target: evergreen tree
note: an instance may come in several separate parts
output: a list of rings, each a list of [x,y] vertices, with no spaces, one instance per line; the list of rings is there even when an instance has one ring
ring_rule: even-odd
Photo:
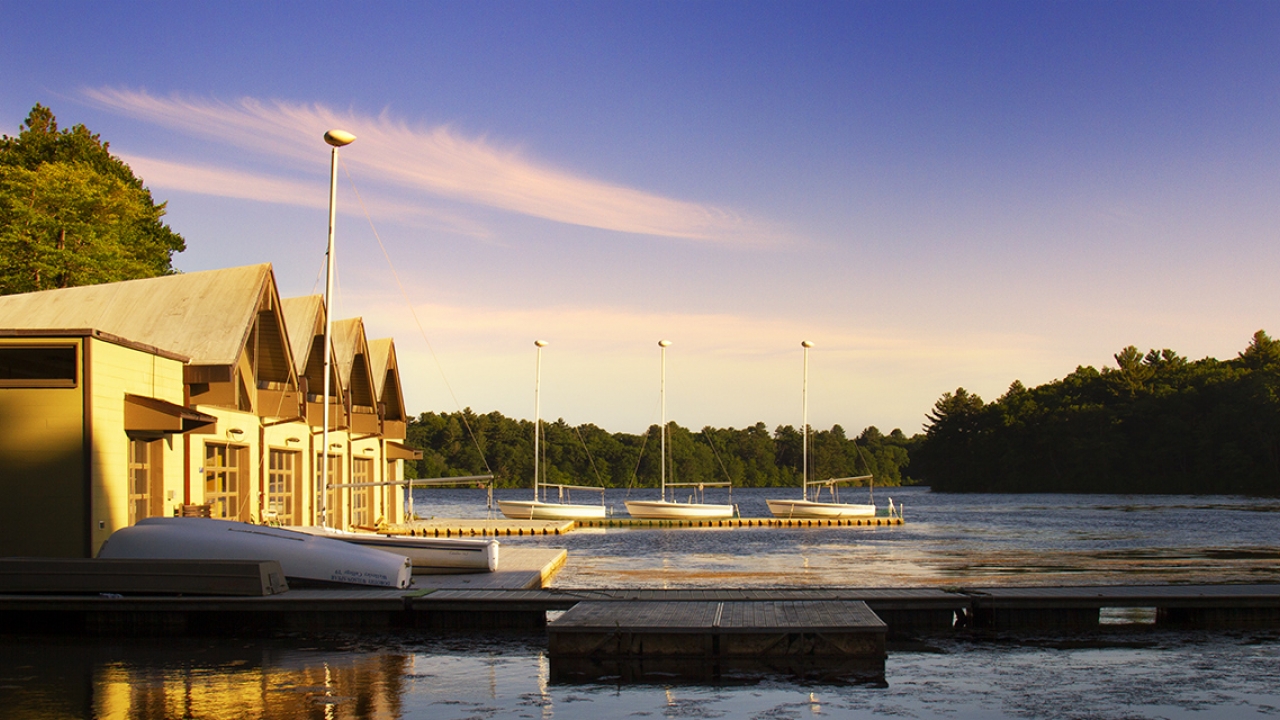
[[[122,160],[110,154],[108,145],[81,125],[60,131],[52,111],[38,104],[30,112],[17,137],[0,136],[0,295],[173,274],[172,255],[185,249],[184,240],[161,221],[166,205],[155,203],[149,191]]]

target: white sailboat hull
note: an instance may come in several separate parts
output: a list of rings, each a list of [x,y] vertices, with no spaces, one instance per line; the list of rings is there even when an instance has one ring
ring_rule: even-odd
[[[499,508],[505,517],[512,519],[533,520],[568,520],[601,519],[607,516],[605,506],[584,505],[535,501],[498,501]]]
[[[231,521],[196,518],[152,517],[116,531],[105,542],[97,556],[103,558],[266,560],[277,560],[288,579],[396,588],[407,588],[411,581],[411,562],[408,557],[363,547],[333,539],[283,529]]]
[[[832,518],[871,517],[876,514],[876,506],[871,504],[853,504],[799,500],[766,500],[770,513],[779,518]]]
[[[413,574],[449,574],[497,571],[499,559],[499,542],[495,539],[472,539],[432,538],[351,532],[321,527],[310,526],[291,528],[306,534],[339,540],[365,547],[408,557],[411,561]]]
[[[641,519],[714,519],[731,518],[734,514],[734,506],[729,504],[680,503],[669,501],[624,501],[630,517]]]

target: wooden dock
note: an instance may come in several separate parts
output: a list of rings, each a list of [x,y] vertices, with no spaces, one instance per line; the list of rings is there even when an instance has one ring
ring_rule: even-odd
[[[689,519],[661,520],[616,517],[571,521],[510,520],[501,518],[467,519],[431,518],[395,524],[382,529],[382,533],[430,537],[530,537],[568,534],[576,529],[746,529],[759,528],[786,529],[848,527],[860,527],[867,528],[901,526],[904,522],[901,516],[872,517],[837,519],[765,518]]]
[[[137,567],[126,569],[127,578],[89,575],[56,579],[25,577],[21,564],[10,563],[9,578],[0,578],[0,631],[35,631],[128,634],[266,633],[336,628],[505,629],[541,630],[547,626],[548,613],[567,611],[582,603],[711,603],[862,602],[886,625],[888,639],[956,633],[1090,631],[1098,628],[1104,608],[1149,608],[1156,628],[1248,626],[1280,628],[1280,584],[1109,586],[1073,587],[831,588],[719,588],[674,590],[609,588],[576,589],[547,587],[567,557],[563,549],[504,547],[499,572],[463,575],[418,575],[409,590],[360,588],[264,590],[259,568],[251,568],[245,597],[218,595],[187,579],[173,580],[174,568],[157,566],[160,577],[139,579]]]
[[[41,632],[98,635],[195,635],[241,633],[270,635],[279,632],[311,632],[337,629],[378,630],[411,627],[424,628],[513,629],[545,626],[545,612],[457,612],[451,608],[436,610],[416,604],[436,592],[526,592],[545,587],[563,565],[567,555],[564,549],[503,548],[499,571],[491,573],[433,575],[415,575],[409,589],[362,588],[289,588],[271,595],[247,593],[236,598],[199,590],[197,585],[159,587],[156,583],[175,574],[173,566],[185,564],[187,576],[203,563],[222,573],[226,563],[155,561],[160,578],[139,582],[137,565],[152,561],[138,561],[126,570],[132,586],[123,586],[119,579],[93,570],[76,579],[67,578],[63,588],[54,592],[15,577],[10,583],[0,579],[0,599],[0,632]],[[82,560],[96,569],[101,560]]]
[[[431,518],[393,524],[379,531],[389,534],[427,537],[458,538],[485,537],[527,537],[561,535],[570,532],[574,527],[574,521],[512,520],[501,518],[475,519],[459,519]]]
[[[958,620],[960,625],[986,629],[1009,630],[1044,629],[1093,629],[1098,628],[1101,608],[1149,608],[1155,610],[1155,624],[1168,627],[1280,626],[1280,585],[1197,585],[989,588],[964,590],[972,605]]]
[[[877,517],[814,519],[790,518],[733,518],[709,520],[705,519],[683,519],[663,520],[616,517],[575,521],[575,526],[583,528],[655,529],[675,529],[716,528],[725,529],[770,528],[776,529],[793,528],[850,527],[881,527],[900,526],[905,523],[900,516],[881,516]]]
[[[884,672],[886,625],[863,602],[841,600],[684,601],[622,600],[580,602],[548,626],[548,644],[553,682],[579,682],[613,676],[641,682],[650,668],[668,683],[674,670],[681,669],[687,680],[717,680],[726,675],[741,674],[763,662],[789,666],[788,673],[796,672],[794,661],[800,661],[807,672],[821,667],[828,680],[882,681]]]

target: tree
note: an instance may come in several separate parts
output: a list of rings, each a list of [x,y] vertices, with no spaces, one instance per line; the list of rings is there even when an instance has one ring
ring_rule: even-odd
[[[1004,395],[990,405],[962,390],[944,394],[935,406],[925,435],[910,455],[913,476],[941,491],[1018,492],[1248,493],[1280,496],[1280,344],[1260,330],[1236,359],[1223,361],[1207,358],[1192,362],[1169,349],[1142,352],[1132,345],[1115,354],[1116,368],[1080,367],[1063,379],[1030,389],[1015,381]]]
[[[60,132],[53,112],[37,103],[28,116],[17,137],[0,136],[0,295],[173,274],[172,255],[185,249],[184,239],[162,222],[166,204],[155,204],[150,192],[123,161],[109,153],[109,145],[80,125]]]

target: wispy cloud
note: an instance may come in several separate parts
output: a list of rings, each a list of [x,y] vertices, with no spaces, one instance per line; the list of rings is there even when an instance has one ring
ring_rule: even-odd
[[[674,199],[572,173],[537,160],[518,149],[501,147],[481,137],[468,137],[448,126],[415,127],[384,114],[373,116],[334,111],[322,106],[244,99],[232,103],[177,97],[157,97],[139,90],[93,89],[85,91],[90,100],[103,108],[196,137],[216,140],[278,162],[284,160],[299,166],[315,164],[319,140],[325,130],[336,127],[353,132],[360,140],[343,156],[345,163],[381,184],[412,195],[468,203],[563,223],[628,233],[706,241],[740,243],[770,243],[781,236],[767,226],[723,208]],[[176,160],[149,160],[148,183],[194,192],[314,205],[314,188],[253,173],[222,170]]]
[[[120,156],[148,186],[221,197],[318,208],[327,208],[327,194],[319,192],[315,183],[269,176],[257,173],[193,163],[184,163],[124,153]],[[379,199],[367,201],[371,212],[379,216],[390,216],[409,221],[419,220],[454,233],[480,239],[489,239],[492,235],[482,224],[454,213],[440,211],[420,204],[400,203]]]

